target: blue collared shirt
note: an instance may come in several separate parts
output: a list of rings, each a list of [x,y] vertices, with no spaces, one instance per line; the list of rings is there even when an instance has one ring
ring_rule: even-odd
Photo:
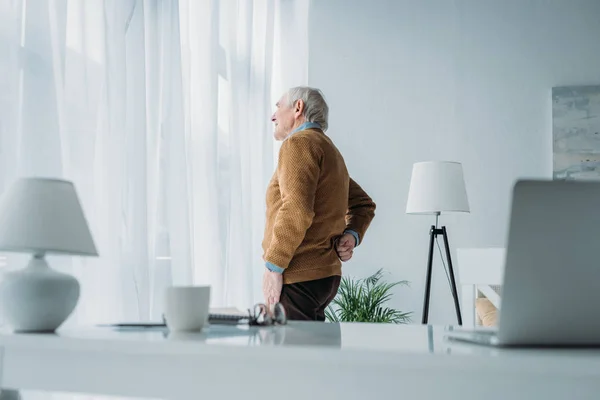
[[[317,123],[313,122],[305,122],[291,132],[284,140],[285,140],[293,134],[299,131],[316,128],[321,129],[321,125]]]
[[[315,128],[321,129],[320,124],[312,122],[305,122],[297,128],[292,131],[284,140],[286,140],[293,134],[299,131]],[[280,267],[269,262],[266,262],[266,268],[274,272],[283,273],[284,269]],[[354,237],[356,242],[355,246],[359,245],[360,241],[358,233],[352,230],[345,230],[344,233],[349,233]]]

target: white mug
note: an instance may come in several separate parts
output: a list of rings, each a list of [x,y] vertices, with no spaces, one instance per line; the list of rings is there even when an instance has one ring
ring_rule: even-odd
[[[208,320],[209,315],[210,293],[210,286],[173,286],[167,288],[165,292],[164,303],[164,316],[167,326],[170,331],[188,332],[193,331],[201,331]]]

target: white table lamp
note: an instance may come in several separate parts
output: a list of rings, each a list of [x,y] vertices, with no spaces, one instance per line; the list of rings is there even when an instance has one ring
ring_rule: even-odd
[[[406,210],[408,214],[430,214],[436,216],[436,224],[431,226],[424,304],[422,319],[422,324],[427,324],[428,318],[433,256],[434,243],[439,235],[443,236],[446,256],[448,263],[448,273],[459,326],[462,325],[462,319],[450,252],[446,227],[438,228],[438,219],[441,213],[454,212],[470,212],[462,166],[459,162],[439,161],[416,162],[413,167]]]
[[[74,277],[51,269],[45,259],[45,255],[51,253],[70,255],[97,256],[98,254],[73,184],[63,180],[43,178],[24,178],[16,181],[5,191],[0,199],[0,251],[32,253],[32,257],[26,268],[4,273],[0,282],[0,309],[9,327],[15,331],[24,332],[51,332],[57,329],[70,315],[78,302],[80,290],[78,282]]]

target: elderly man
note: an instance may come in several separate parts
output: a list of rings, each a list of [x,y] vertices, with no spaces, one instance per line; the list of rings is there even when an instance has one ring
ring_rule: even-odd
[[[328,126],[328,106],[320,90],[306,87],[295,87],[284,94],[276,105],[277,109],[272,117],[275,127],[274,137],[282,142],[277,168],[267,190],[266,198],[267,206],[265,234],[263,242],[263,258],[266,264],[263,280],[263,292],[269,306],[279,302],[286,308],[288,319],[324,321],[326,308],[336,295],[341,279],[341,261],[347,261],[352,257],[354,248],[361,242],[374,216],[375,204],[359,185],[350,178],[343,157],[326,133]]]

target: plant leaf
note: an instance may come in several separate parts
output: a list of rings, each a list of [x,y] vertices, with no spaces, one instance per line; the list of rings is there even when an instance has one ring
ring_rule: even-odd
[[[384,306],[392,298],[392,289],[398,285],[409,286],[409,281],[387,282],[383,281],[383,269],[380,269],[370,276],[364,279],[352,279],[347,277],[343,277],[338,290],[338,293],[330,305],[326,310],[326,317],[329,321],[338,322],[367,322],[390,323],[408,323],[411,319],[411,312],[404,312]]]

